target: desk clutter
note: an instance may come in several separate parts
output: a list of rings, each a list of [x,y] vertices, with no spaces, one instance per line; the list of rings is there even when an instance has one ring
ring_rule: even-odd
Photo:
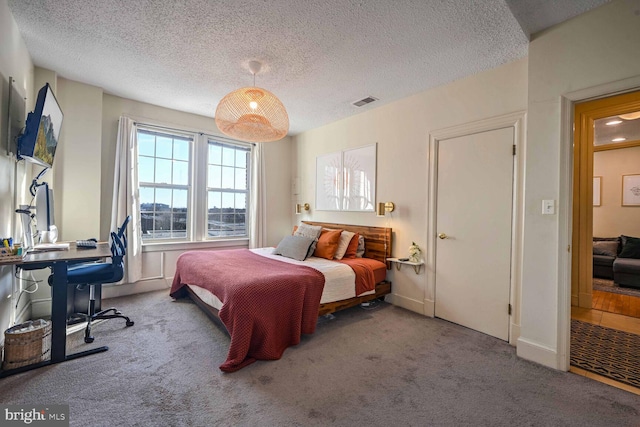
[[[13,263],[22,260],[25,254],[23,249],[19,243],[14,244],[12,238],[2,238],[2,247],[0,247],[0,264],[9,263]]]

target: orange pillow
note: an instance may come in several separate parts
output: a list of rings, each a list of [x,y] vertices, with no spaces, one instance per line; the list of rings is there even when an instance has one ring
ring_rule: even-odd
[[[343,259],[354,258],[356,258],[356,256],[358,245],[359,237],[359,233],[356,233],[352,238],[343,257]]]
[[[293,226],[292,236],[293,235],[294,235],[298,228],[298,226],[297,225]]]
[[[320,257],[332,260],[334,257],[337,250],[342,230],[327,230],[323,229],[319,237],[315,251],[313,255],[317,257]]]

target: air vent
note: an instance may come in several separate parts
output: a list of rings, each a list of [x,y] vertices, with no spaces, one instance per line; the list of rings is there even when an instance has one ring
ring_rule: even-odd
[[[378,100],[379,99],[370,96],[355,102],[352,104],[357,107],[361,107],[365,105],[373,102]]]

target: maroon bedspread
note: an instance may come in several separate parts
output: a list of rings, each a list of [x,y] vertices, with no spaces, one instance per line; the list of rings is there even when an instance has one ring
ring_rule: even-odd
[[[252,363],[257,359],[266,360],[279,359],[287,347],[298,344],[302,334],[310,334],[315,331],[320,301],[324,285],[324,275],[313,268],[280,262],[256,254],[246,249],[215,251],[193,251],[182,254],[177,261],[177,267],[170,293],[173,298],[183,297],[185,284],[195,285],[206,288],[224,303],[218,314],[231,336],[227,360],[219,367],[223,372],[234,372]]]

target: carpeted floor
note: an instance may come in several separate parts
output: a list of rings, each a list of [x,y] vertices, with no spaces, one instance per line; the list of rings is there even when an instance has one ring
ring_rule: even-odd
[[[439,319],[431,319],[385,303],[368,312],[358,307],[338,313],[333,319],[321,318],[315,335],[305,336],[300,344],[287,350],[280,361],[259,361],[233,374],[224,374],[217,368],[225,359],[230,340],[192,302],[171,300],[166,290],[110,300],[136,321],[135,326],[126,329],[122,321],[110,320],[94,327],[95,345],[109,345],[109,351],[0,380],[0,400],[5,404],[69,404],[71,426],[388,426],[635,426],[640,421],[640,400],[637,396],[578,375],[553,370],[516,357],[515,348],[502,341]]]
[[[640,297],[640,289],[638,289],[627,287],[622,287],[615,283],[613,280],[597,278],[593,278],[593,289],[596,290],[620,294]]]
[[[571,342],[570,357],[571,365],[587,370],[636,387],[640,387],[640,335],[633,334],[573,319],[571,323]]]

